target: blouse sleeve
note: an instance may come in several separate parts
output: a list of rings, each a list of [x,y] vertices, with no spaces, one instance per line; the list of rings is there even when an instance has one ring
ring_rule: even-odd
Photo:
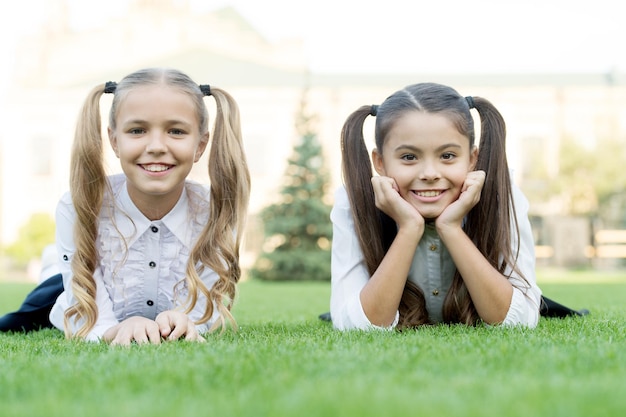
[[[396,327],[399,315],[396,311],[396,317],[392,325],[384,328],[372,324],[365,314],[360,299],[360,293],[370,278],[355,230],[348,198],[345,190],[342,186],[335,194],[335,203],[330,215],[333,226],[331,269],[331,292],[330,309],[333,326],[339,330],[360,329],[390,329]]]
[[[519,230],[519,243],[514,234],[512,239],[511,246],[514,256],[517,252],[517,267],[523,278],[518,273],[513,271],[509,268],[506,272],[513,286],[513,294],[510,307],[502,325],[525,325],[533,328],[538,324],[541,298],[541,292],[536,282],[534,240],[528,214],[529,204],[526,198],[518,187],[513,184],[513,198]],[[515,232],[515,225],[511,224],[511,230]]]
[[[76,215],[69,194],[65,194],[57,206],[56,213],[56,241],[60,270],[63,278],[64,292],[60,294],[50,313],[50,322],[60,329],[64,330],[64,315],[66,310],[76,303],[71,286],[73,275],[71,267],[71,260],[76,250],[73,235],[73,227],[75,223]],[[98,316],[95,326],[87,335],[86,340],[93,341],[99,341],[106,330],[118,323],[113,312],[112,302],[103,284],[100,272],[97,268],[94,274],[94,279],[96,283],[96,301]],[[76,323],[70,319],[70,330],[74,333],[79,329],[83,321],[81,320]]]

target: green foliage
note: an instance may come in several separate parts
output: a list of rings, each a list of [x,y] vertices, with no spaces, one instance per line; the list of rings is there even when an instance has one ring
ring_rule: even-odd
[[[626,171],[623,166],[626,162],[626,144],[616,138],[601,140],[590,150],[579,143],[569,138],[564,138],[561,142],[557,163],[559,168],[557,178],[548,178],[547,170],[541,164],[537,164],[530,173],[530,178],[524,180],[530,184],[542,183],[542,194],[531,188],[529,195],[532,206],[533,200],[539,203],[558,194],[565,203],[569,214],[576,215],[601,215],[609,217],[616,217],[615,213],[605,213],[603,209],[610,201],[613,205],[620,204],[618,210],[622,216],[626,216],[626,207],[624,199],[616,198],[626,193]]]
[[[623,166],[626,162],[626,148],[623,143],[616,140],[601,140],[593,149],[589,150],[572,140],[564,140],[561,145],[559,167],[559,176],[555,182],[556,192],[563,196],[568,204],[570,214],[579,215],[595,215],[604,204],[616,194],[620,195],[626,192],[626,171]]]
[[[620,416],[626,407],[621,388],[626,370],[626,315],[622,307],[626,291],[626,275],[622,272],[609,280],[606,273],[573,273],[551,279],[551,284],[541,285],[547,296],[576,308],[588,307],[592,314],[584,318],[542,319],[536,329],[490,327],[432,326],[413,331],[338,332],[316,316],[327,309],[330,290],[327,282],[268,282],[253,280],[241,282],[233,312],[239,323],[239,332],[209,335],[207,343],[170,342],[158,346],[146,345],[123,348],[65,340],[61,331],[46,330],[27,334],[0,334],[0,416],[84,416],[141,415],[162,416],[199,415],[272,417],[293,416],[429,416],[500,417],[553,416],[557,417]],[[6,286],[0,283],[0,310],[4,310]]]
[[[55,229],[55,225],[54,221],[50,215],[42,213],[38,213],[32,215],[28,222],[19,230],[18,239],[11,245],[6,248],[6,254],[14,260],[17,264],[25,265],[32,259],[40,257],[44,248],[49,244],[54,243]]]
[[[297,127],[300,137],[288,162],[283,185],[280,194],[280,201],[263,209],[259,215],[263,223],[265,240],[262,251],[250,272],[251,276],[258,279],[283,281],[288,280],[330,280],[330,242],[332,234],[332,228],[329,218],[331,207],[324,202],[328,181],[328,174],[325,167],[322,148],[312,127],[313,118],[307,114],[303,104],[298,116]]]
[[[560,155],[559,176],[555,183],[557,190],[565,199],[568,202],[570,214],[588,214],[597,211],[599,196],[598,181],[594,178],[598,175],[596,170],[600,168],[596,166],[597,161],[596,153],[585,149],[580,145],[571,140],[566,140],[561,143]]]

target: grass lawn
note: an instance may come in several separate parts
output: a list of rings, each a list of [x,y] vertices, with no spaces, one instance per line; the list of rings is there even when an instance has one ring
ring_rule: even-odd
[[[440,326],[404,332],[337,332],[316,317],[328,309],[329,284],[242,282],[234,313],[240,325],[239,331],[210,336],[207,344],[177,342],[154,346],[110,347],[106,345],[66,341],[60,332],[48,330],[26,334],[0,334],[0,416],[122,416],[131,415],[172,416],[398,416],[413,415],[436,416],[622,416],[626,410],[626,313],[623,306],[626,299],[626,272],[614,273],[541,271],[539,282],[546,296],[574,308],[588,308],[592,314],[584,318],[542,319],[537,329]],[[0,283],[0,314],[16,308],[33,285]]]

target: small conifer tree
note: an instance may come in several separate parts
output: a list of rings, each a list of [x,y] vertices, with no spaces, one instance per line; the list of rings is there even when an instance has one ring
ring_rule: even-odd
[[[313,128],[314,118],[307,111],[304,97],[296,118],[296,128],[298,135],[298,140],[294,147],[285,173],[279,201],[264,208],[260,214],[264,232],[264,242],[262,250],[250,272],[252,278],[281,281],[294,280],[330,280],[330,242],[332,234],[332,226],[329,218],[331,206],[324,202],[328,184],[328,173],[326,169],[321,145]]]

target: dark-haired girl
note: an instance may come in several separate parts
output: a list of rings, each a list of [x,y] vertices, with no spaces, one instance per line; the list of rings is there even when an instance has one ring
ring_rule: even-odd
[[[541,292],[536,283],[534,245],[528,216],[528,202],[511,180],[505,152],[505,122],[491,102],[481,97],[464,97],[450,87],[432,83],[422,83],[409,86],[394,93],[378,106],[363,106],[349,116],[342,130],[342,161],[345,186],[337,191],[331,216],[333,227],[331,315],[334,326],[339,329],[404,328],[437,323],[449,323],[536,326],[540,315]],[[363,136],[364,120],[375,115],[375,147],[370,158]],[[472,109],[480,116],[480,140],[475,142]],[[372,175],[372,163],[377,175]]]

